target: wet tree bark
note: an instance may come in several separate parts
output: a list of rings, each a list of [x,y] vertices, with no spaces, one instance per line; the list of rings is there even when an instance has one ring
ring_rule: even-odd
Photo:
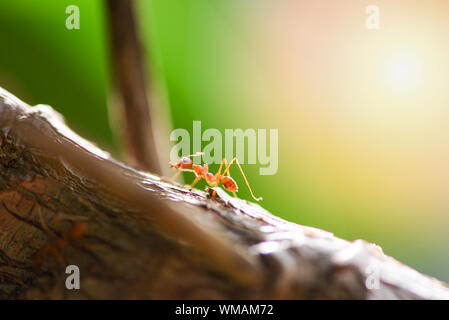
[[[316,299],[320,298],[353,299],[393,298],[398,299],[449,299],[449,289],[447,285],[412,269],[383,254],[380,247],[362,241],[348,242],[324,231],[287,222],[272,215],[258,205],[232,198],[219,189],[214,197],[196,189],[192,191],[158,176],[136,170],[114,160],[107,154],[68,129],[60,116],[47,106],[29,106],[4,90],[0,91],[0,298],[42,299],[158,299],[162,298],[197,299],[229,298],[234,299]],[[67,290],[66,285],[66,265],[76,265],[80,268],[81,286],[79,290]]]

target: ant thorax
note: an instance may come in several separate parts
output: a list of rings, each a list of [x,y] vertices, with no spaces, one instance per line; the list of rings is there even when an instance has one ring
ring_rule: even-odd
[[[204,172],[205,172],[204,168],[200,165],[193,164],[192,167],[196,177],[199,178],[204,177]]]
[[[211,173],[208,172],[205,176],[206,182],[211,186],[215,187],[217,184],[217,177]]]

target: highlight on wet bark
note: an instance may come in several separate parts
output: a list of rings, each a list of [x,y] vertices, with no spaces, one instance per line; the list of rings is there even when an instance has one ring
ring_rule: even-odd
[[[274,216],[257,204],[234,198],[219,188],[211,188],[206,192],[188,188],[161,177],[133,169],[117,161],[91,143],[83,139],[66,126],[61,116],[48,106],[29,106],[4,90],[0,90],[0,298],[97,299],[173,299],[280,299],[379,299],[449,299],[449,289],[446,284],[418,272],[385,255],[379,247],[361,240],[350,242],[336,237],[325,231],[288,222]],[[66,289],[66,269],[70,264],[80,269],[80,290]]]

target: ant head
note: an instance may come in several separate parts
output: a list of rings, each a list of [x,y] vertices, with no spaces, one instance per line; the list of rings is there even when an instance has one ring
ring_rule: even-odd
[[[188,169],[192,168],[192,160],[188,157],[183,157],[176,163],[170,162],[170,167],[178,169],[180,168],[184,169]]]
[[[192,162],[191,158],[187,157],[183,157],[179,160],[180,166],[184,169],[188,169],[192,167],[193,161]]]

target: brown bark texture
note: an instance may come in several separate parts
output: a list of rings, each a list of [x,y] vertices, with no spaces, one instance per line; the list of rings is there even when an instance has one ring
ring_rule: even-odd
[[[0,87],[0,298],[5,299],[378,299],[449,299],[449,287],[440,281],[422,274],[384,254],[379,246],[360,240],[351,242],[341,239],[326,231],[287,222],[267,212],[259,205],[231,197],[219,188],[206,192],[195,189],[191,190],[168,179],[134,169],[113,159],[110,155],[79,136],[67,127],[62,117],[49,106],[41,105],[31,107]],[[80,271],[81,285],[80,290],[68,290],[65,286],[67,265],[77,265]]]

